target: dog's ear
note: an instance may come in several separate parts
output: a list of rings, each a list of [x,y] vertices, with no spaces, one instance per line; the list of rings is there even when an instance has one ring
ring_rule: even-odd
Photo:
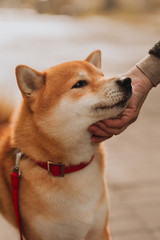
[[[101,68],[101,51],[100,50],[96,50],[94,51],[84,60],[90,62],[91,63],[98,68]]]
[[[15,70],[16,74],[17,81],[20,91],[21,89],[22,94],[29,97],[32,96],[35,91],[39,89],[43,86],[45,81],[44,80],[44,75],[41,73],[27,66],[23,65],[18,65]]]

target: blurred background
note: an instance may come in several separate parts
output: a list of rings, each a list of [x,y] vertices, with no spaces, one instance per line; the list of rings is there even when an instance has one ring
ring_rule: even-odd
[[[64,14],[71,15],[83,14],[94,13],[101,13],[105,11],[116,10],[123,10],[133,12],[137,11],[140,12],[152,11],[160,7],[160,1],[158,0],[134,0],[136,1],[128,0],[80,0],[82,1],[76,0],[0,0],[0,6],[2,7],[17,8],[32,8],[34,9],[39,13]]]
[[[160,0],[48,0],[0,0],[0,101],[3,101],[6,108],[10,111],[10,105],[14,106],[18,103],[20,96],[16,83],[14,71],[16,65],[21,64],[27,65],[40,71],[53,65],[66,61],[83,59],[92,51],[96,49],[102,49],[102,68],[107,77],[123,73],[127,71],[146,55],[148,51],[154,44],[160,40]],[[144,104],[139,117],[137,121],[128,128],[125,132],[120,135],[108,140],[104,143],[107,157],[107,177],[109,185],[110,205],[110,226],[113,240],[160,240],[160,173],[160,109],[159,105],[160,97],[160,86],[152,90]],[[4,219],[0,216],[0,240],[18,239],[16,231],[6,223]]]

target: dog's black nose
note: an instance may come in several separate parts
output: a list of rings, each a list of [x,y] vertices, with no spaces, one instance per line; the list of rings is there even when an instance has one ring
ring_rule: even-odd
[[[122,87],[126,89],[127,90],[131,91],[132,89],[131,82],[131,78],[127,77],[124,77],[120,78],[118,81],[117,79],[117,84]]]

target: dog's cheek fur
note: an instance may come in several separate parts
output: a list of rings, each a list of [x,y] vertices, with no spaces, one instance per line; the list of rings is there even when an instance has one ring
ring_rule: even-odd
[[[117,102],[121,98],[123,94],[117,89],[115,82],[105,81],[101,81],[101,85],[98,85],[97,93],[94,95],[90,88],[86,91],[85,89],[71,90],[65,94],[62,99],[56,100],[56,105],[53,97],[48,100],[50,107],[45,108],[45,101],[42,101],[42,105],[39,109],[39,112],[35,114],[36,118],[35,122],[39,123],[38,124],[46,133],[49,137],[64,138],[73,139],[72,135],[79,135],[81,131],[86,131],[89,126],[98,120],[102,120],[108,118],[115,117],[123,110],[120,108],[116,108],[96,111],[96,105],[107,105],[109,106]],[[111,95],[110,90],[112,90],[112,94]],[[74,97],[77,96],[77,98]]]
[[[88,100],[88,98],[81,99],[81,101],[74,101],[72,100],[67,97],[60,101],[57,107],[55,108],[51,108],[43,114],[41,116],[37,116],[39,126],[51,137],[61,138],[63,135],[63,138],[68,137],[73,134],[78,134],[79,130],[83,128],[87,129],[86,128],[87,125],[91,124],[93,120],[89,118],[89,108],[93,101],[93,99]],[[79,125],[79,128],[76,126]]]

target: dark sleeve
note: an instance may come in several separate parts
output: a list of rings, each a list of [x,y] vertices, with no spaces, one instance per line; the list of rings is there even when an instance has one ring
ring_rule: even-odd
[[[149,54],[151,54],[155,56],[156,57],[160,58],[160,40],[159,42],[155,44],[155,46],[151,49],[149,50]]]

